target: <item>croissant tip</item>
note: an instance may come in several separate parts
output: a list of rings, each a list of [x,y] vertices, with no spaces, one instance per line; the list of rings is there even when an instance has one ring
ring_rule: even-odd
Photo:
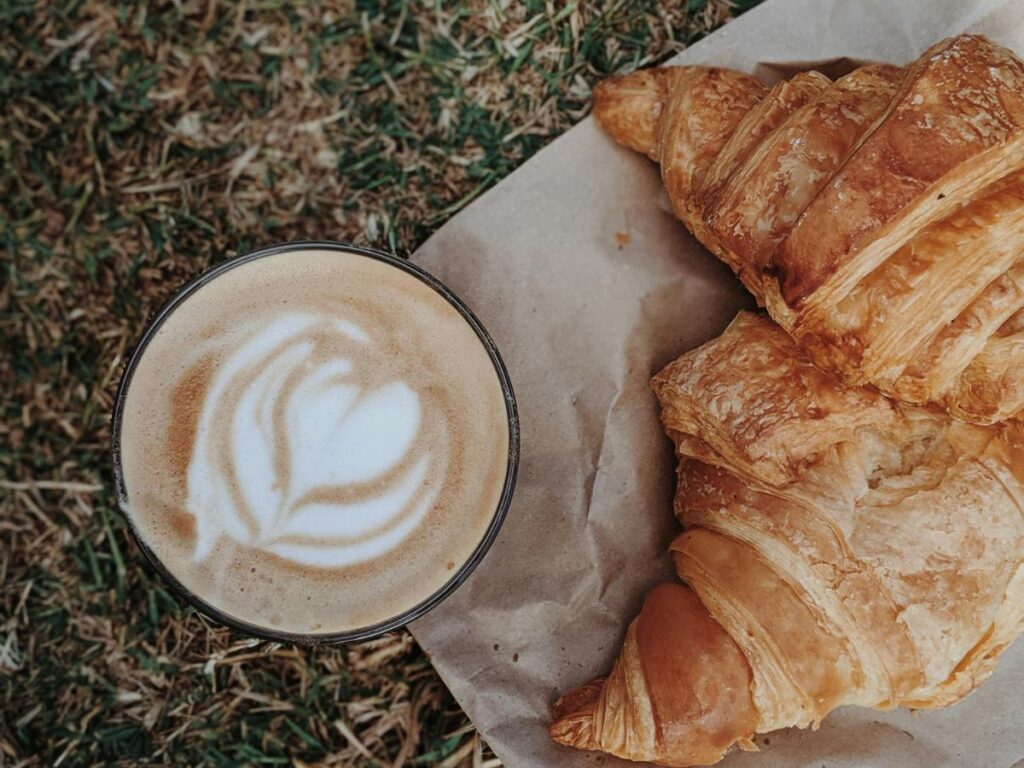
[[[593,85],[593,95],[595,99],[601,99],[607,96],[610,91],[614,89],[616,79],[622,76],[613,76],[601,79]]]
[[[549,733],[553,740],[563,745],[583,749],[594,749],[593,711],[596,703],[604,687],[606,678],[597,678],[559,698],[552,707],[552,721],[549,727]]]
[[[591,713],[598,698],[606,683],[607,677],[598,677],[563,695],[556,700],[552,708],[552,719],[557,721],[582,712]]]
[[[549,733],[553,741],[564,746],[580,749],[589,749],[593,739],[592,732],[592,724],[589,718],[585,718],[581,716],[572,716],[552,722],[549,727]]]

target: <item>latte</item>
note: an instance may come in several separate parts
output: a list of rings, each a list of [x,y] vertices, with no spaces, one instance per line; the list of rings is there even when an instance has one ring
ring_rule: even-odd
[[[134,362],[117,418],[122,504],[143,546],[187,591],[231,620],[273,632],[312,635],[353,632],[400,616],[438,593],[473,556],[491,528],[504,493],[510,465],[509,411],[499,369],[475,330],[449,300],[418,277],[389,262],[338,247],[308,246],[242,260],[200,284],[169,310]]]

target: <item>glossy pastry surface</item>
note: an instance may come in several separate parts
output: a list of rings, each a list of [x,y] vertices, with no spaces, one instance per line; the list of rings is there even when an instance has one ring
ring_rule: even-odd
[[[928,708],[949,705],[973,691],[995,668],[1000,654],[1024,629],[1024,430],[1018,422],[981,428],[935,411],[898,403],[871,389],[847,386],[814,366],[783,330],[765,316],[742,312],[720,338],[682,356],[653,378],[664,424],[680,458],[675,511],[686,530],[670,546],[683,585],[664,585],[653,591],[627,634],[622,654],[611,675],[567,696],[557,705],[551,734],[561,743],[674,766],[714,763],[730,746],[749,747],[751,735],[785,727],[814,725],[839,705]]]
[[[595,118],[614,138],[660,162],[666,189],[676,214],[707,247],[729,264],[757,299],[817,364],[856,384],[870,383],[895,398],[920,404],[934,403],[963,419],[984,425],[1024,414],[1024,255],[1020,246],[1024,232],[1024,64],[1012,52],[978,36],[966,35],[939,42],[905,68],[865,65],[832,83],[818,73],[804,73],[771,90],[746,74],[703,67],[660,68],[608,79],[595,88]]]

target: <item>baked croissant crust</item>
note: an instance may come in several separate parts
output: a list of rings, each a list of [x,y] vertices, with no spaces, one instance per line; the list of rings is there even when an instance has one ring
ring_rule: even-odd
[[[675,444],[679,462],[675,512],[686,529],[670,546],[677,570],[686,585],[664,584],[649,594],[609,677],[588,684],[556,703],[551,735],[562,744],[679,767],[716,762],[732,746],[751,747],[751,735],[785,727],[814,725],[839,705],[930,708],[947,705],[967,695],[992,673],[1002,652],[1024,629],[1024,427],[1018,421],[987,427],[964,423],[938,411],[894,402],[872,389],[846,386],[814,365],[783,330],[761,314],[741,313],[720,337],[678,359],[653,378],[665,429]]]
[[[697,66],[652,69],[600,82],[595,90],[594,115],[614,139],[658,161],[673,210],[701,242],[732,267],[758,301],[816,363],[854,384],[871,383],[892,397],[919,404],[934,403],[965,420],[984,425],[1024,414],[1024,101],[1024,64],[1011,52],[981,37],[966,35],[939,42],[906,68],[878,65],[864,66],[833,82],[818,73],[804,73],[771,89],[743,73]]]

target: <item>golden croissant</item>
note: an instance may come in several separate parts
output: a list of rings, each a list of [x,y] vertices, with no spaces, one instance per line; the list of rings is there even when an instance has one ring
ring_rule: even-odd
[[[851,704],[877,708],[945,706],[965,696],[991,674],[1002,651],[1024,630],[1024,426],[1019,421],[985,427],[956,420],[941,411],[898,403],[870,388],[846,386],[811,363],[784,330],[763,316],[742,312],[721,337],[681,357],[653,378],[664,424],[680,459],[675,510],[686,530],[670,545],[678,573],[688,586],[667,583],[650,592],[610,675],[563,697],[555,706],[551,735],[562,744],[675,766],[715,763],[731,746],[752,747],[751,736],[785,727],[815,725],[836,707]]]
[[[984,425],[1024,414],[1024,135],[1024,65],[1012,52],[978,36],[961,36],[938,43],[905,68],[882,65],[864,66],[834,81],[816,72],[801,74],[770,88],[744,73],[697,66],[660,68],[608,79],[595,89],[594,115],[611,137],[659,162],[666,190],[677,215],[703,244],[728,263],[760,303],[814,361],[852,384],[871,384],[895,398],[919,404],[934,403],[965,420]]]

